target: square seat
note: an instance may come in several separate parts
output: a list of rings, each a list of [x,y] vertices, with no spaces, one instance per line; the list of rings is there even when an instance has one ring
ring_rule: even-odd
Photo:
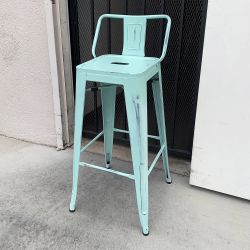
[[[113,73],[131,75],[136,75],[145,73],[145,72],[151,68],[156,65],[159,60],[158,58],[150,57],[142,57],[118,55],[108,54],[109,55],[104,55],[97,57],[78,66],[78,68],[87,71],[85,72],[100,73],[98,74],[107,73]]]

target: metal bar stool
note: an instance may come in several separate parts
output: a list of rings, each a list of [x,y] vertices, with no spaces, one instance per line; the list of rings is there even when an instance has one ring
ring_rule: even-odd
[[[157,15],[135,16],[108,14],[100,16],[98,22],[92,48],[93,59],[77,66],[76,87],[75,122],[74,147],[73,172],[73,183],[70,207],[70,212],[75,212],[77,191],[79,166],[94,168],[127,177],[135,181],[135,185],[138,209],[142,230],[144,235],[148,235],[149,231],[148,224],[148,177],[160,156],[162,155],[166,183],[171,183],[171,178],[169,170],[164,111],[162,88],[161,62],[164,58],[166,53],[171,23],[170,17],[166,15]],[[102,101],[103,123],[103,131],[95,137],[92,141],[81,149],[82,128],[84,111],[84,103],[86,87],[86,81],[100,82]],[[104,55],[96,57],[95,50],[98,38],[102,20],[106,18],[123,19],[124,29],[124,39],[122,55]],[[129,174],[114,170],[110,168],[110,164],[112,156],[113,138],[113,132],[129,133],[134,174]],[[167,21],[162,54],[160,58],[148,57],[144,57],[145,38],[147,21],[150,19],[166,19]],[[106,167],[98,166],[80,161],[80,153],[85,150],[102,135],[104,135],[104,149],[106,163]],[[116,88],[117,86],[122,86],[124,89],[129,131],[126,131],[114,128],[114,123]],[[147,118],[147,81],[152,79],[152,84],[159,136],[148,135]],[[160,140],[161,148],[149,168],[148,166],[148,138],[152,138]]]

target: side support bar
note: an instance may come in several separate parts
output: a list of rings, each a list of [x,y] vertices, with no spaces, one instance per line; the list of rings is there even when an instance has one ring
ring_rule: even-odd
[[[114,128],[114,132],[122,133],[126,133],[129,134],[129,131],[120,129]],[[160,137],[158,136],[148,135],[148,138],[159,140],[160,140]]]
[[[80,162],[79,165],[83,167],[87,167],[96,169],[108,172],[132,179],[135,180],[134,175],[125,173],[111,169],[109,169],[95,165],[83,162]],[[163,145],[157,154],[153,161],[148,170],[148,175],[149,175],[155,166],[165,147],[165,145]],[[104,132],[102,131],[93,139],[83,147],[81,148],[81,152],[83,152],[89,147],[97,140],[102,136]],[[120,129],[114,128],[114,132],[126,133],[129,134],[129,131]],[[149,138],[160,140],[159,136],[148,135],[148,139]]]
[[[101,132],[93,139],[87,144],[83,147],[81,148],[80,152],[83,152],[84,151],[90,146],[103,135],[104,132],[103,131]]]
[[[110,169],[103,167],[102,167],[95,165],[83,162],[80,162],[79,165],[83,167],[87,167],[96,169],[108,172],[119,175],[125,177],[129,178],[130,179],[134,179],[132,180],[136,179],[134,177],[134,175],[125,173],[111,169]]]
[[[164,151],[165,145],[163,145],[156,156],[151,165],[148,171],[148,175],[149,175],[155,166],[157,161],[162,153],[163,149]]]

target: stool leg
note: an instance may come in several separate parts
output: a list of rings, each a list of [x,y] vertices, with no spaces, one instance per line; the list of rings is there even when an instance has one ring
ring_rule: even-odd
[[[124,86],[125,98],[126,105],[130,139],[132,157],[135,180],[135,184],[137,201],[139,216],[143,231],[143,235],[148,235],[149,231],[148,226],[148,150],[147,127],[147,86],[145,82],[139,82],[133,80],[128,83]]]
[[[106,168],[110,168],[110,163],[112,158],[113,138],[114,121],[115,111],[115,106],[116,90],[116,86],[111,86],[109,87],[105,87],[101,89],[102,99],[102,108],[103,120],[104,140],[104,149],[106,164]]]
[[[84,108],[85,92],[86,82],[86,78],[85,73],[82,73],[81,70],[77,69],[76,84],[76,92],[75,113],[75,122],[74,139],[74,143],[73,164],[73,178],[72,193],[70,205],[70,212],[74,212],[75,210],[76,199],[77,193],[78,179],[79,165],[80,157],[80,153],[82,134],[82,128],[83,120]]]
[[[160,142],[161,146],[165,145],[165,147],[162,153],[163,164],[166,182],[170,185],[172,181],[169,168],[168,157],[167,145],[165,125],[164,105],[163,101],[162,82],[161,71],[159,71],[159,80],[153,80],[152,85],[154,100],[156,112],[157,121],[159,134],[160,138]]]

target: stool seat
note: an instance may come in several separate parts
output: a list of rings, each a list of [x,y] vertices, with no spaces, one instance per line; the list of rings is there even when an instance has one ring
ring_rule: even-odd
[[[97,73],[116,73],[130,75],[135,75],[142,74],[148,70],[152,67],[156,65],[160,58],[148,57],[129,56],[109,54],[108,55],[104,55],[97,57],[78,66],[79,69],[85,70],[89,72]]]

